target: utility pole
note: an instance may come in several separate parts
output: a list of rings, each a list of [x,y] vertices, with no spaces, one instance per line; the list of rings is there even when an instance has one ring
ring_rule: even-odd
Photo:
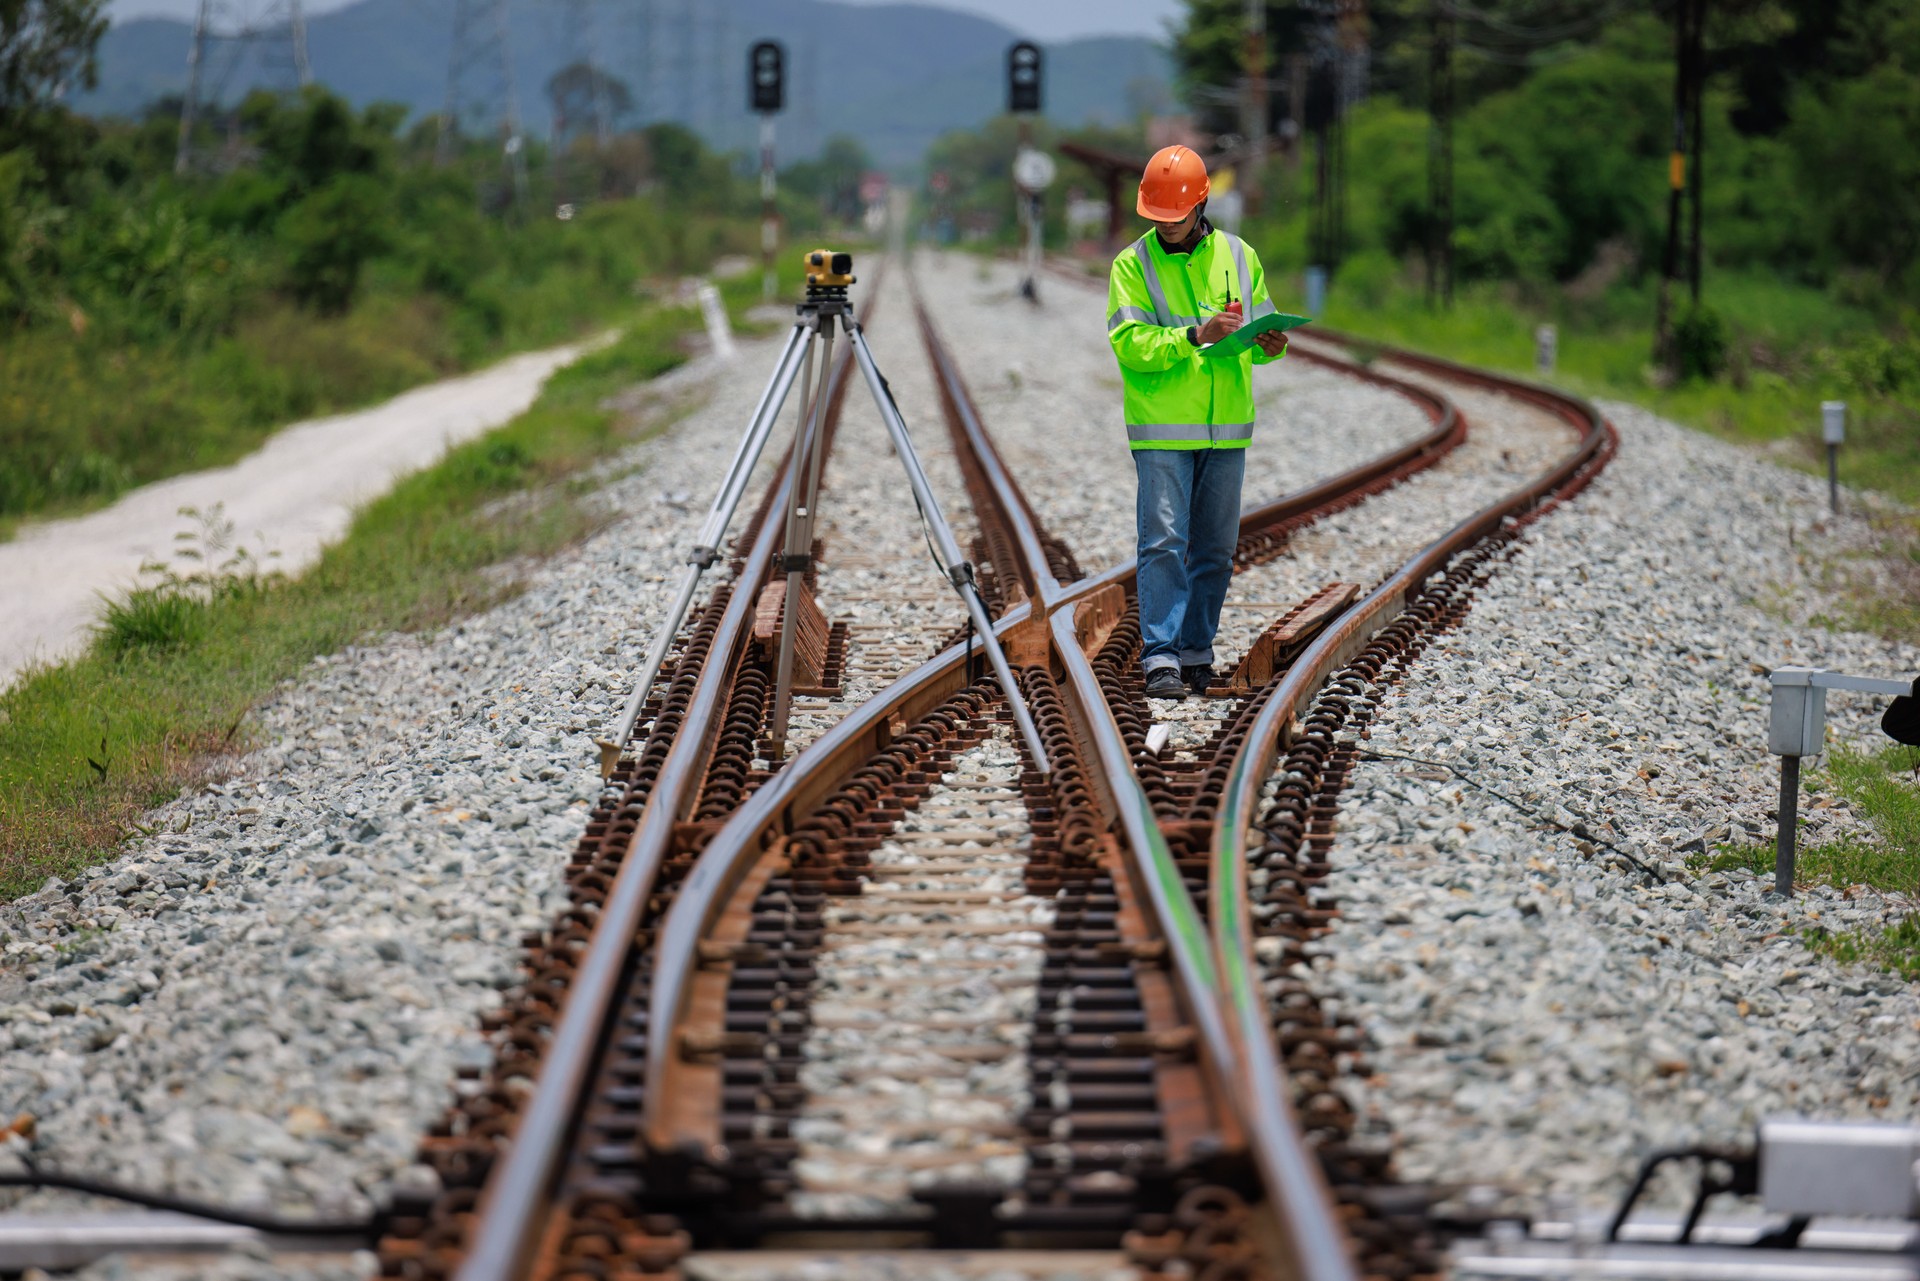
[[[1429,175],[1427,291],[1429,304],[1450,308],[1453,300],[1453,47],[1455,36],[1455,16],[1449,0],[1433,0],[1431,9]]]
[[[240,22],[221,0],[199,0],[188,53],[187,80],[176,146],[175,173],[184,175],[192,166],[193,134],[203,109],[225,101],[228,82],[241,67],[247,51],[257,48],[263,49],[256,70],[269,82],[302,89],[312,81],[301,0],[278,0]],[[212,53],[222,53],[218,74],[214,74]]]
[[[1691,113],[1692,159],[1690,178],[1691,227],[1689,277],[1692,303],[1697,306],[1700,301],[1702,277],[1702,204],[1704,173],[1703,105],[1706,75],[1704,44],[1704,33],[1708,0],[1689,0],[1695,11],[1690,33],[1692,73]]]
[[[1241,187],[1244,213],[1249,220],[1259,211],[1262,174],[1265,160],[1268,116],[1265,0],[1245,0],[1245,88],[1242,129],[1246,144],[1246,159]]]
[[[1698,302],[1700,227],[1698,174],[1689,175],[1688,154],[1690,138],[1696,150],[1700,139],[1700,108],[1697,100],[1701,92],[1705,0],[1677,0],[1675,11],[1675,52],[1676,66],[1669,174],[1668,227],[1656,311],[1654,361],[1676,375],[1679,371],[1679,355],[1674,338],[1671,289],[1681,273],[1683,204],[1690,192],[1694,203],[1691,221],[1693,231],[1687,266],[1693,301]]]
[[[1287,87],[1289,99],[1288,118],[1291,129],[1289,152],[1289,163],[1293,172],[1298,173],[1307,138],[1306,126],[1308,85],[1310,73],[1308,59],[1304,53],[1295,52],[1288,55]]]
[[[637,123],[644,124],[652,120],[653,50],[653,23],[652,18],[653,0],[638,0],[634,7],[635,35],[634,65],[638,74],[638,81],[634,89],[634,111]]]
[[[696,58],[696,22],[694,0],[683,0],[679,17],[680,29],[680,77],[682,101],[685,112],[685,123],[690,130],[697,132],[699,126],[698,113],[698,64]]]

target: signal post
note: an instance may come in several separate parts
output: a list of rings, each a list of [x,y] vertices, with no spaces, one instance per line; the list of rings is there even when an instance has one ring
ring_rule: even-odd
[[[761,232],[763,265],[763,298],[772,301],[777,291],[776,257],[779,237],[774,156],[774,117],[784,107],[784,48],[778,41],[761,40],[750,47],[748,69],[750,109],[760,116],[760,170],[763,216]]]

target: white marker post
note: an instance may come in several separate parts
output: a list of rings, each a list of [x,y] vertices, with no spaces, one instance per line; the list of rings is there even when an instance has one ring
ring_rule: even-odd
[[[710,281],[703,280],[696,287],[696,295],[715,356],[723,362],[732,360],[737,353],[727,313],[718,288]]]
[[[1542,375],[1549,375],[1554,371],[1557,355],[1557,328],[1551,324],[1542,324],[1535,329],[1536,354],[1536,370]]]
[[[1830,512],[1836,516],[1839,509],[1837,471],[1837,451],[1844,440],[1846,412],[1846,403],[1842,401],[1824,401],[1821,406],[1823,435],[1829,466]]]

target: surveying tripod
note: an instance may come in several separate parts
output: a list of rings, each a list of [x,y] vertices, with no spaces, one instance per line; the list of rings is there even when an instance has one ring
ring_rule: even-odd
[[[719,546],[798,375],[802,380],[801,408],[786,486],[786,521],[782,550],[773,568],[786,577],[776,671],[775,700],[770,724],[771,758],[784,757],[790,715],[795,637],[800,621],[799,595],[809,569],[825,447],[825,416],[836,331],[843,329],[904,469],[939,568],[961,599],[1037,770],[1050,773],[1050,761],[979,592],[972,563],[966,560],[929,484],[910,433],[875,362],[849,300],[851,255],[816,250],[807,255],[809,270],[805,299],[796,305],[796,322],[689,555],[676,598],[654,641],[614,733],[599,742],[603,777],[611,774],[695,596],[701,576],[719,557]],[[816,340],[821,348],[820,376],[815,387],[814,358]]]

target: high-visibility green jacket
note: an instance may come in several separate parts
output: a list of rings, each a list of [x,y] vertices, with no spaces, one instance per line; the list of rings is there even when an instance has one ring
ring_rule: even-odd
[[[1152,230],[1119,254],[1110,271],[1108,331],[1123,376],[1125,420],[1131,449],[1245,448],[1251,442],[1255,413],[1251,382],[1251,365],[1275,360],[1254,348],[1236,357],[1201,357],[1187,332],[1232,300],[1241,300],[1247,321],[1274,312],[1257,254],[1238,237],[1215,228],[1188,253],[1168,254]]]

